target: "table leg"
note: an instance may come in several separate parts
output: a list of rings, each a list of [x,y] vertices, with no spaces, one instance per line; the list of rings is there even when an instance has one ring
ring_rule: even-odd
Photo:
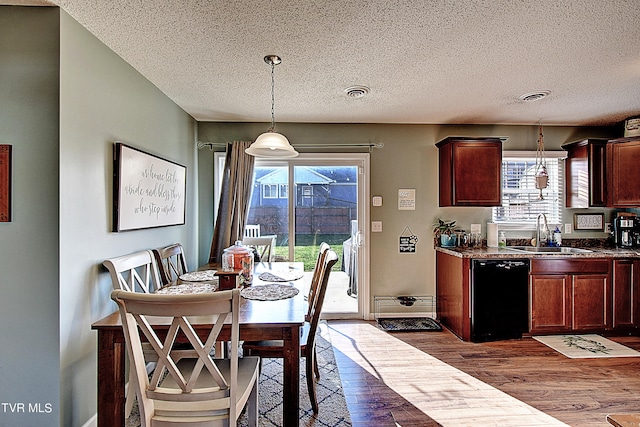
[[[118,333],[112,330],[98,330],[97,379],[98,386],[97,409],[98,427],[106,427],[110,426],[119,427],[124,425],[125,393],[125,383],[124,379],[125,367],[125,347],[122,333]]]
[[[283,367],[284,372],[283,409],[283,427],[299,426],[299,403],[300,395],[299,391],[300,383],[300,326],[295,327],[287,328],[283,329],[284,341],[283,345],[284,355]]]

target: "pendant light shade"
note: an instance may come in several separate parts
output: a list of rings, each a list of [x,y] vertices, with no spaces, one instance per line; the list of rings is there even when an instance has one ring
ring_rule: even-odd
[[[276,132],[268,131],[258,136],[251,146],[244,151],[248,154],[257,157],[294,157],[298,156],[298,152],[291,146],[287,138],[283,135]]]
[[[274,91],[274,67],[282,62],[281,58],[275,55],[268,55],[264,57],[264,61],[271,66],[271,126],[268,131],[258,136],[256,140],[244,151],[248,154],[257,157],[275,157],[279,158],[286,157],[295,157],[299,154],[290,144],[287,138],[283,135],[275,131],[275,110],[274,106],[275,102]]]

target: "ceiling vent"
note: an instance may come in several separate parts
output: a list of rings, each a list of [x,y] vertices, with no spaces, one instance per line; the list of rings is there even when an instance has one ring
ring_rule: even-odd
[[[370,89],[368,87],[360,85],[356,85],[358,86],[353,86],[349,87],[344,90],[348,97],[353,98],[361,98],[365,96],[369,93]]]
[[[539,91],[527,93],[520,96],[519,99],[525,102],[531,102],[539,100],[546,97],[550,94],[550,91],[546,90],[541,90],[543,91]]]

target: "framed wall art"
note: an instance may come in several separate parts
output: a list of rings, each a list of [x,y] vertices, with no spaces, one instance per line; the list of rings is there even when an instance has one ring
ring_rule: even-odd
[[[115,142],[114,148],[113,230],[118,232],[132,230],[185,224],[186,192],[186,167],[119,142]]]
[[[11,222],[11,163],[12,145],[0,144],[0,222]]]
[[[574,216],[574,230],[585,230],[600,231],[604,231],[604,213],[594,214],[579,214],[577,212]]]

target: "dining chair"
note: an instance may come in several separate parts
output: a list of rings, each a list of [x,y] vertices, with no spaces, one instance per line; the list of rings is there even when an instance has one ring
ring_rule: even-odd
[[[106,260],[102,263],[109,271],[114,290],[122,290],[131,292],[150,293],[154,292],[163,286],[155,258],[150,249],[141,251]],[[131,391],[135,388],[135,377],[130,370],[130,382],[126,389],[125,415],[129,416],[133,407],[135,394]],[[145,353],[147,357],[148,372],[150,372],[154,369],[155,363],[155,354],[145,342]]]
[[[175,243],[170,245],[154,249],[152,251],[159,269],[159,273],[163,286],[168,284],[177,280],[179,276],[188,272],[188,270],[183,247],[180,243]]]
[[[112,292],[111,297],[118,305],[127,349],[137,381],[136,392],[142,426],[236,426],[238,418],[246,406],[249,426],[257,427],[258,417],[258,391],[259,357],[240,357],[238,349],[239,339],[239,289],[208,293],[171,295],[161,294],[144,294],[117,290]],[[231,318],[230,358],[213,358],[210,351],[219,340],[219,334],[229,317]],[[157,354],[157,366],[152,376],[147,374],[142,346],[141,332]],[[211,317],[213,323],[204,330],[199,328],[198,333],[189,320],[201,316]],[[189,350],[174,351],[173,344],[180,338],[189,342]],[[155,323],[148,319],[152,316],[167,317],[167,322]]]
[[[261,236],[260,231],[260,226],[259,224],[253,225],[254,224],[249,224],[245,226],[244,237],[259,237]]]
[[[257,250],[261,262],[271,262],[275,260],[275,255],[276,235],[264,235],[266,236],[254,237],[244,237],[242,241],[242,245],[253,247]]]
[[[317,366],[316,355],[316,334],[318,327],[321,312],[331,270],[333,266],[338,260],[336,253],[332,250],[328,250],[324,259],[320,272],[318,285],[314,299],[310,301],[311,309],[311,316],[309,321],[305,323],[302,329],[300,341],[300,347],[301,357],[305,357],[305,366],[306,378],[310,402],[314,413],[318,413],[318,406],[316,392],[316,382],[319,377],[315,377],[314,366]],[[262,358],[284,358],[284,345],[282,340],[267,340],[251,342],[247,341],[243,342],[243,351],[250,356],[259,356]]]

